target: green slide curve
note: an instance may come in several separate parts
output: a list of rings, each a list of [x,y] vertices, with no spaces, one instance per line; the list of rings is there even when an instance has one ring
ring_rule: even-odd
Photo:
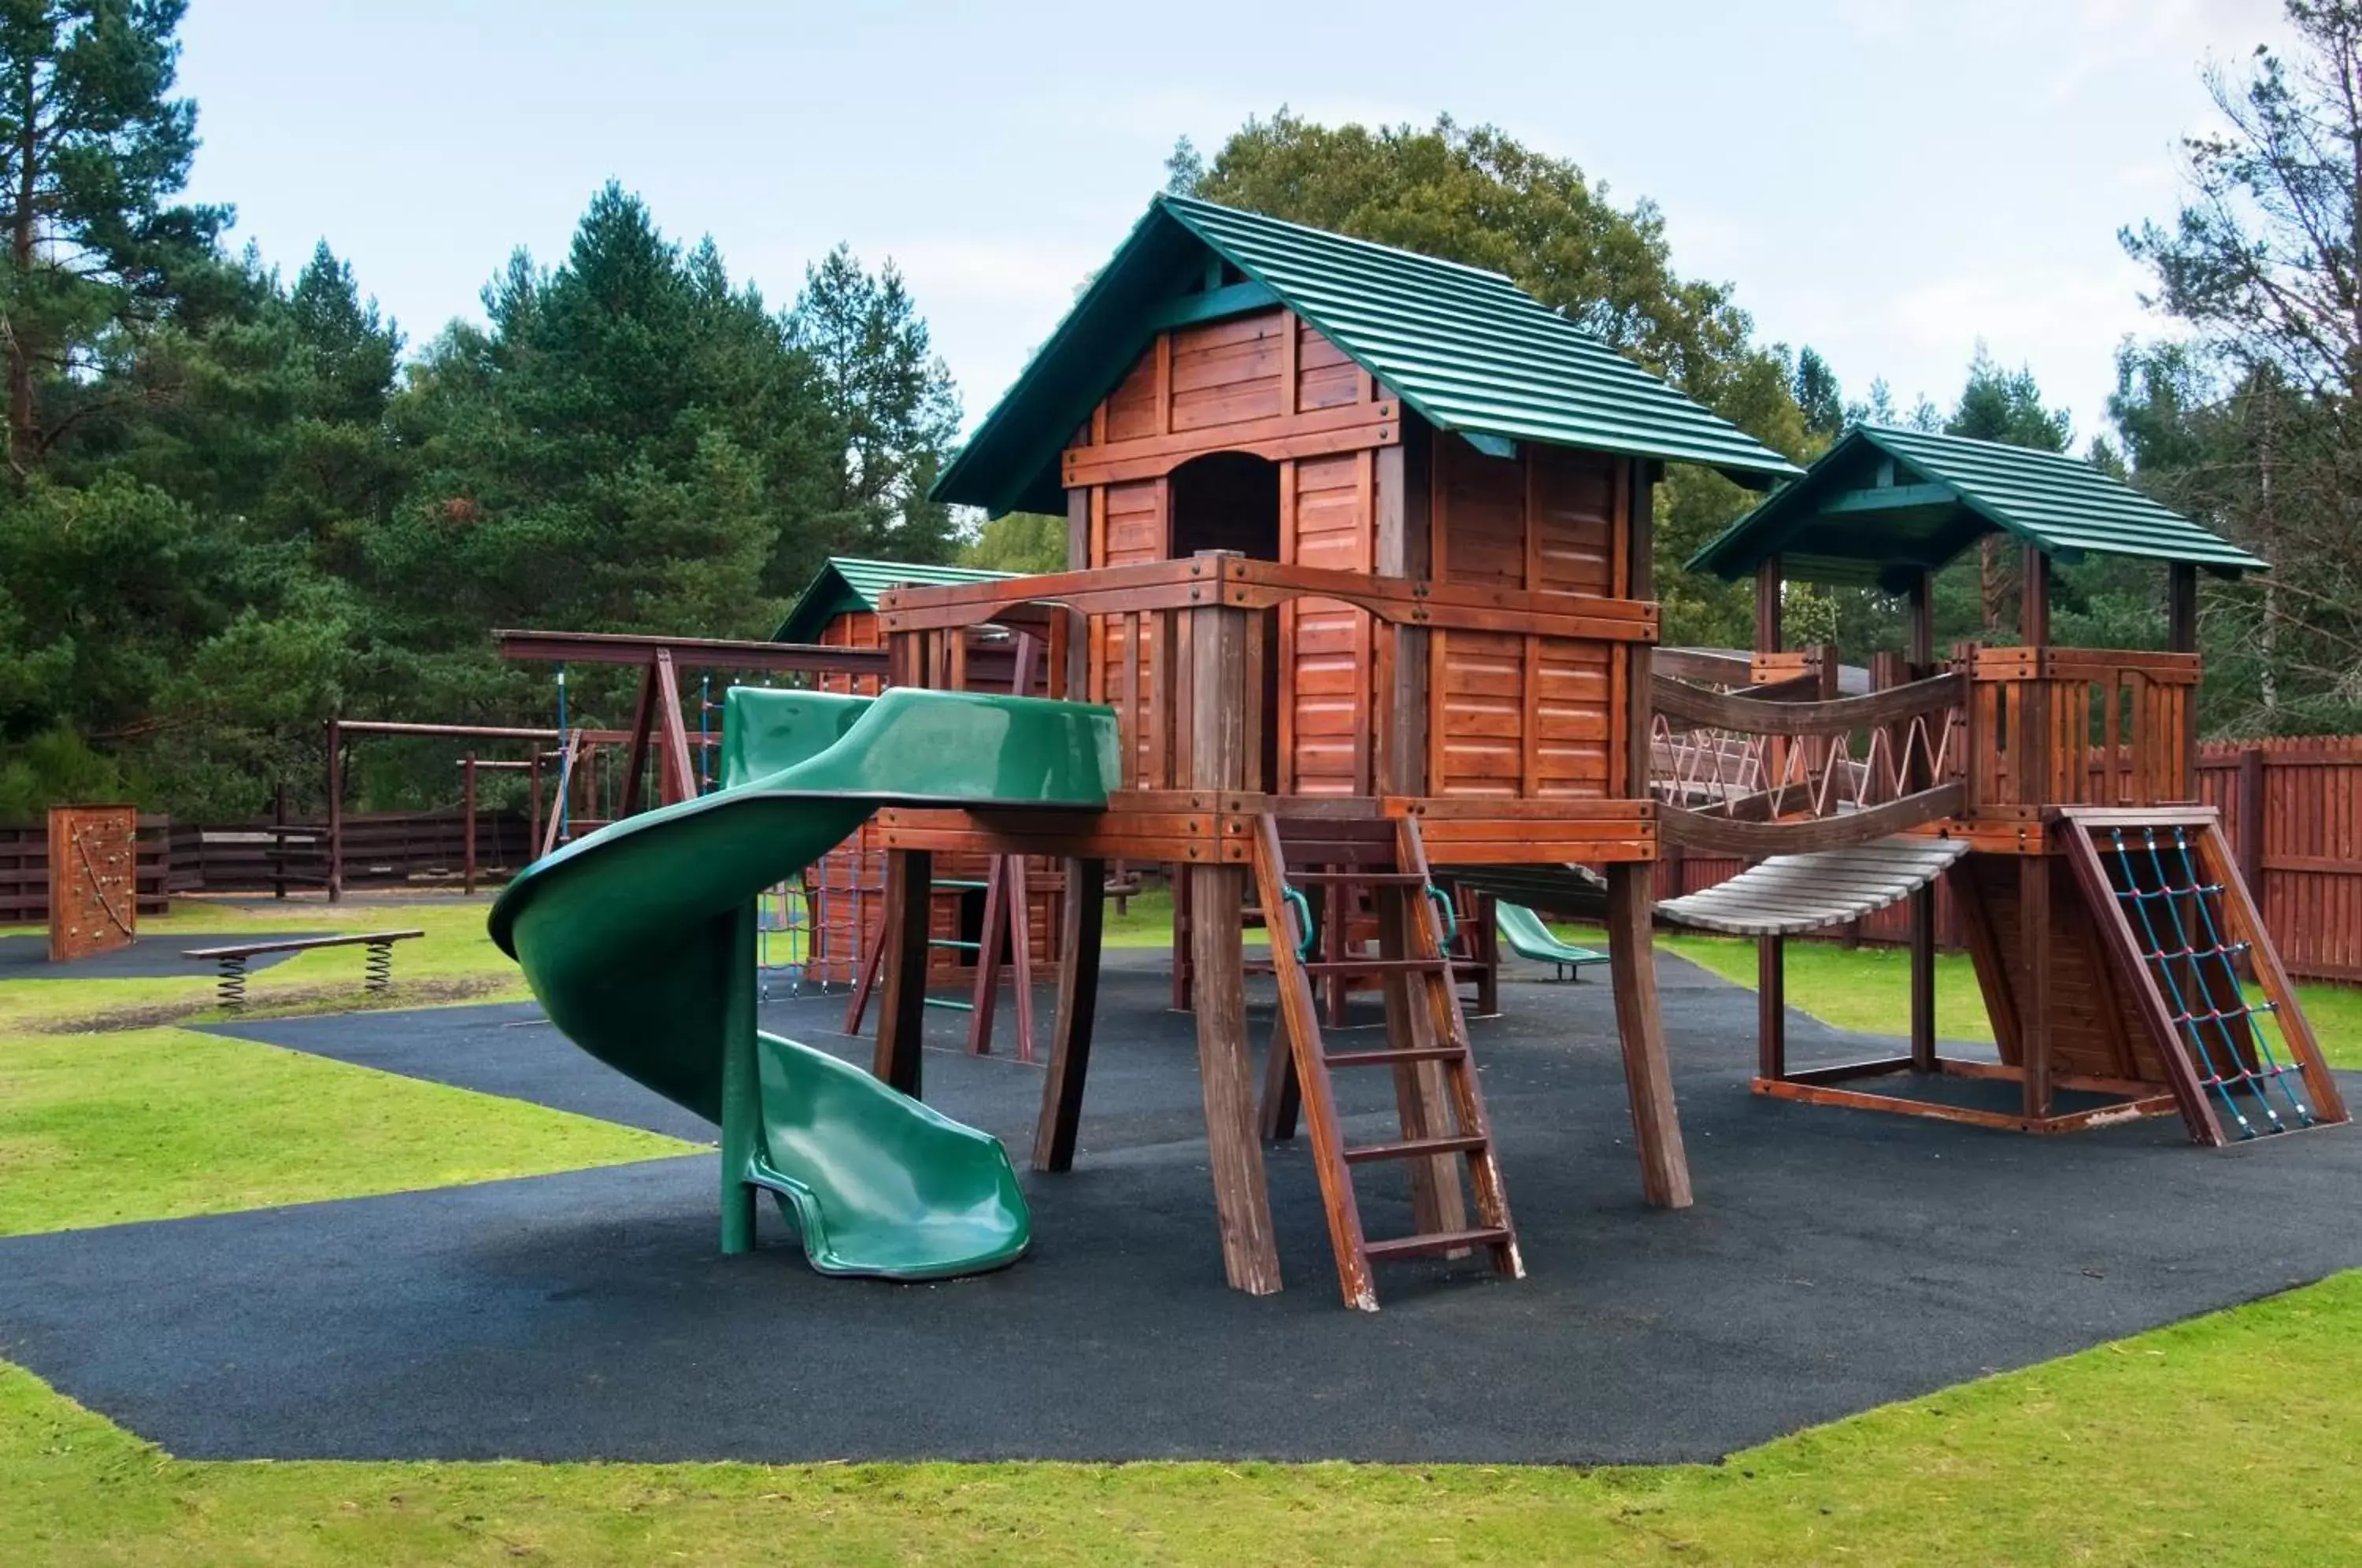
[[[1005,1266],[1025,1251],[1031,1221],[1008,1156],[995,1138],[951,1120],[830,1055],[755,1028],[755,900],[760,890],[799,874],[887,805],[1102,810],[1118,765],[1114,713],[1103,706],[898,688],[875,698],[735,688],[726,695],[721,790],[615,823],[529,866],[502,891],[489,916],[491,939],[521,966],[551,1021],[587,1053],[721,1128],[723,1251],[751,1248],[756,1191],[770,1190],[799,1230],[812,1267],[825,1273],[932,1279]]]

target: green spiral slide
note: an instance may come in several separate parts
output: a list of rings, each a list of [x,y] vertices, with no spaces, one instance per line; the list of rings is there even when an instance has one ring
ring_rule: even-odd
[[[886,805],[1102,810],[1118,759],[1114,712],[1098,705],[898,688],[875,698],[734,688],[725,700],[723,789],[613,823],[529,866],[502,894],[489,916],[492,940],[520,964],[550,1020],[582,1050],[721,1128],[723,1252],[752,1248],[756,1191],[770,1190],[800,1231],[811,1266],[824,1273],[931,1279],[1006,1266],[1026,1249],[1030,1220],[1010,1159],[996,1139],[951,1120],[830,1055],[755,1028],[755,900],[762,889],[796,876]]]

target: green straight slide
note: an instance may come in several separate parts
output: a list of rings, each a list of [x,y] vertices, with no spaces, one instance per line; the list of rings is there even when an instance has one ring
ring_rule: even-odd
[[[722,790],[613,823],[530,866],[502,892],[489,916],[492,940],[520,965],[553,1023],[589,1054],[721,1128],[723,1252],[752,1248],[757,1190],[770,1190],[800,1233],[811,1264],[822,1273],[929,1279],[998,1268],[1017,1260],[1029,1242],[1030,1218],[1008,1156],[995,1138],[953,1121],[828,1055],[756,1029],[755,900],[762,889],[798,875],[887,804],[1103,810],[1118,758],[1114,713],[1105,706],[897,688],[875,698],[734,688],[726,694]]]
[[[1556,937],[1533,910],[1496,899],[1494,906],[1496,932],[1521,957],[1554,965],[1562,977],[1571,972],[1579,980],[1583,966],[1607,962],[1607,953],[1566,944]]]

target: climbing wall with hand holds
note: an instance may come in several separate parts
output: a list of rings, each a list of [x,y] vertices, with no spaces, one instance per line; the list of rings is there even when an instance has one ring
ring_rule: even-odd
[[[50,922],[49,955],[51,962],[65,962],[127,946],[134,940],[137,914],[137,807],[132,805],[57,806],[49,812]]]

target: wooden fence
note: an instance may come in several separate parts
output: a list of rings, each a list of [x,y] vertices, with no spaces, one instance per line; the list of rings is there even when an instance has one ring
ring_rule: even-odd
[[[43,923],[48,921],[50,873],[47,822],[0,826],[0,924]],[[138,820],[136,874],[139,914],[163,914],[168,907],[170,866],[169,818],[143,814]]]
[[[2198,775],[2201,798],[2221,811],[2227,837],[2287,968],[2296,977],[2362,982],[2362,735],[2210,743],[2202,748]]]
[[[325,888],[326,878],[326,823],[264,820],[213,824],[173,823],[168,817],[142,815],[138,844],[138,908],[143,916],[165,913],[171,893],[297,891]],[[458,811],[355,814],[344,820],[347,889],[456,884],[462,879],[465,821]],[[48,919],[49,871],[46,824],[0,825],[0,924],[39,923]],[[533,858],[526,819],[521,814],[486,811],[478,814],[478,874],[485,882],[502,882]]]
[[[2362,982],[2362,735],[2209,742],[2201,746],[2196,778],[2201,801],[2219,810],[2246,882],[2290,972],[2298,977]],[[1747,862],[1736,857],[1674,852],[1657,864],[1657,892],[1661,900],[1701,889],[1736,876]],[[1897,904],[1829,934],[1838,940],[1898,944],[1908,937],[1907,905]],[[1950,951],[1965,941],[1947,889],[1938,888],[1937,942]]]

